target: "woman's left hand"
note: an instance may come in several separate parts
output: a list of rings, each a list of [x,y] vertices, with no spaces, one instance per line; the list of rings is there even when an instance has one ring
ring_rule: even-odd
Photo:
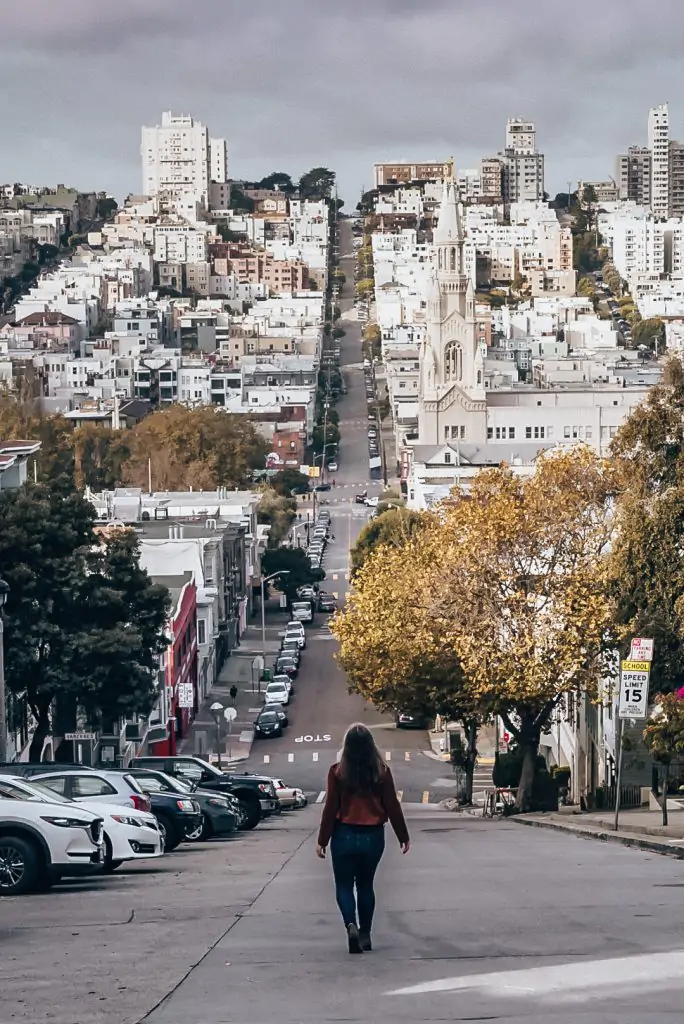
[[[317,856],[321,859],[325,859],[326,853],[326,848],[317,843],[316,848],[316,852]]]

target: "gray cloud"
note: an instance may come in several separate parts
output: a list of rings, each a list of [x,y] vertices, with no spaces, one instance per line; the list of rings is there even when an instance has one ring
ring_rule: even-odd
[[[313,164],[327,164],[339,172],[341,194],[352,204],[362,185],[369,186],[374,160],[454,156],[459,167],[475,166],[480,156],[501,148],[507,116],[528,116],[536,119],[540,146],[546,155],[548,189],[553,192],[582,177],[603,177],[613,172],[613,155],[631,143],[645,142],[647,107],[670,99],[673,134],[684,135],[684,110],[678,107],[684,8],[678,0],[659,0],[657,20],[644,0],[578,0],[572,5],[556,0],[352,0],[340,5],[270,0],[197,0],[186,6],[174,0],[59,0],[38,0],[4,11],[0,48],[0,120],[4,127],[0,179],[73,183],[84,188],[108,188],[120,196],[140,188],[140,125],[157,123],[163,109],[192,114],[228,140],[232,175],[256,177],[280,168],[297,175]]]

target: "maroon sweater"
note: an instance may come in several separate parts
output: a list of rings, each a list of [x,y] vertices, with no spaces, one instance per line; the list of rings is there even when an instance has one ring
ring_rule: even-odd
[[[340,778],[338,764],[333,764],[328,772],[326,799],[321,819],[317,843],[324,848],[328,845],[336,822],[355,825],[375,826],[383,824],[389,820],[399,842],[403,844],[409,841],[409,835],[390,769],[385,765],[379,785],[370,793],[352,793],[345,787]]]

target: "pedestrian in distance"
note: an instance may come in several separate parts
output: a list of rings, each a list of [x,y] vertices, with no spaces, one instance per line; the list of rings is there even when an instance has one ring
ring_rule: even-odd
[[[321,819],[316,849],[319,858],[325,858],[327,848],[330,843],[337,902],[347,934],[349,954],[359,954],[372,950],[371,930],[375,907],[374,878],[385,848],[384,825],[390,822],[404,854],[408,853],[410,846],[409,835],[390,769],[382,758],[371,733],[365,725],[358,723],[349,727],[345,735],[340,762],[332,765],[328,773],[326,797]]]

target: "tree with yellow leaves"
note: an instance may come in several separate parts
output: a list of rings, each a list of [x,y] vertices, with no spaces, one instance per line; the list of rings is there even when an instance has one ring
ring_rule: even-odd
[[[411,711],[424,716],[440,714],[463,725],[466,740],[463,766],[466,774],[466,802],[471,802],[478,727],[487,716],[486,702],[474,699],[468,688],[459,660],[445,633],[431,614],[430,590],[438,561],[439,525],[430,514],[422,514],[423,522],[414,524],[414,528],[392,536],[369,551],[354,576],[354,588],[344,609],[333,620],[330,628],[341,644],[338,659],[347,672],[350,689],[385,711]]]
[[[521,811],[529,809],[540,738],[566,692],[595,693],[607,653],[612,646],[612,609],[604,585],[604,558],[611,532],[610,498],[613,484],[610,469],[585,445],[540,456],[532,477],[522,478],[505,467],[484,471],[475,479],[469,496],[446,502],[438,523],[442,540],[439,570],[433,574],[432,612],[455,650],[474,695],[500,715],[522,750],[524,762],[515,806]]]

